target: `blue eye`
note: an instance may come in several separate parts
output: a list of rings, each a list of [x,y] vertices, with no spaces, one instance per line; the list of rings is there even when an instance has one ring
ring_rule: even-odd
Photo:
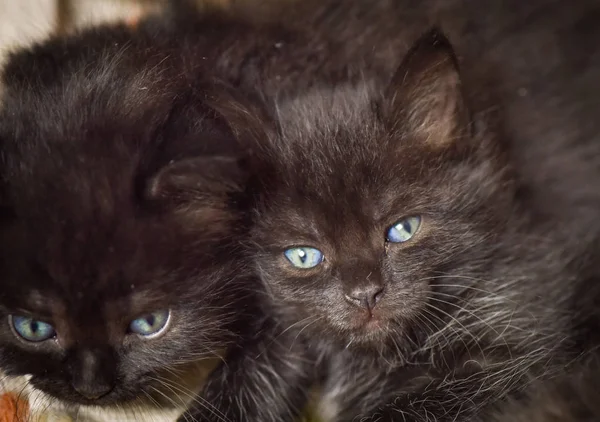
[[[298,268],[305,269],[313,268],[320,264],[323,260],[323,255],[321,251],[315,248],[309,247],[297,247],[293,248],[287,249],[284,253],[286,257],[290,262],[294,266]]]
[[[165,329],[170,317],[170,311],[158,311],[153,313],[145,315],[132,321],[129,326],[130,331],[136,334],[146,337],[151,337],[157,335]]]
[[[56,333],[54,329],[50,324],[30,318],[21,316],[10,316],[10,321],[16,334],[25,340],[31,342],[41,342],[54,337]]]
[[[403,219],[397,222],[391,227],[389,229],[387,233],[387,241],[394,243],[402,243],[407,241],[412,238],[419,228],[421,224],[421,217],[416,216]]]

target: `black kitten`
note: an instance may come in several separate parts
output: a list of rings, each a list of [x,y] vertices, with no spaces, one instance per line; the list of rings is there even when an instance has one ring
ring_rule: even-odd
[[[10,376],[31,375],[31,385],[72,408],[80,416],[99,414],[119,421],[128,412],[145,420],[155,417],[145,412],[154,407],[173,418],[191,403],[198,409],[195,415],[200,420],[276,422],[295,419],[306,399],[308,378],[298,343],[290,333],[281,333],[269,315],[267,301],[239,246],[248,224],[233,205],[245,182],[244,168],[237,160],[237,145],[224,116],[215,110],[244,109],[222,85],[201,83],[202,67],[165,46],[171,41],[153,37],[153,26],[137,31],[119,26],[102,28],[62,39],[54,39],[13,56],[4,72],[0,130],[1,183],[0,188],[0,369]],[[211,371],[201,395],[193,399]]]
[[[450,43],[434,30],[415,43],[382,96],[370,87],[339,86],[278,104],[277,126],[250,143],[255,176],[250,186],[254,216],[253,243],[258,268],[285,319],[299,328],[334,369],[325,387],[330,419],[347,421],[359,416],[385,420],[484,420],[498,400],[515,395],[534,378],[553,375],[585,349],[589,311],[597,294],[592,250],[600,230],[590,217],[599,206],[597,164],[581,161],[585,151],[598,158],[598,150],[585,145],[574,151],[568,141],[556,140],[548,149],[556,154],[545,163],[533,162],[522,168],[514,157],[526,157],[538,148],[536,142],[550,142],[550,137],[515,143],[506,134],[504,110],[484,108],[490,82],[477,79],[476,67],[465,81]],[[548,186],[552,178],[540,181],[549,164],[562,173],[562,183]],[[561,209],[546,209],[552,199]],[[538,180],[526,178],[533,172]]]

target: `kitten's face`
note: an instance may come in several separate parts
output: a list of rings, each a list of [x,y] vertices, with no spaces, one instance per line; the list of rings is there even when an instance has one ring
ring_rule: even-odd
[[[470,139],[461,103],[458,75],[445,46],[434,49],[421,46],[414,52],[392,84],[382,112],[374,112],[367,98],[358,90],[341,91],[300,100],[281,113],[282,138],[263,148],[262,175],[257,175],[260,188],[255,216],[254,240],[257,246],[257,264],[272,293],[297,323],[297,327],[313,333],[315,338],[336,338],[344,345],[358,346],[369,349],[403,351],[421,333],[432,332],[456,307],[449,298],[459,296],[485,269],[487,259],[502,235],[511,200],[510,185],[502,193],[502,163],[494,158],[488,139]]]
[[[0,229],[0,367],[7,375],[31,375],[31,384],[49,395],[73,404],[118,405],[150,394],[159,402],[163,395],[157,390],[178,391],[186,399],[193,396],[181,380],[207,358],[219,358],[234,340],[241,302],[240,285],[245,273],[236,245],[242,224],[228,206],[229,195],[239,187],[234,164],[227,157],[229,135],[223,125],[200,113],[205,109],[184,92],[170,86],[169,67],[161,68],[151,60],[169,63],[157,55],[135,62],[136,48],[131,47],[126,63],[110,54],[98,54],[97,63],[81,60],[85,70],[77,70],[78,55],[72,52],[53,71],[38,64],[53,51],[18,55],[7,71],[7,84],[0,119],[2,170]],[[35,69],[48,70],[45,81]]]
[[[217,234],[199,230],[184,230],[174,217],[137,214],[123,201],[113,209],[97,210],[93,216],[84,216],[86,204],[69,203],[81,212],[70,214],[62,210],[56,215],[55,204],[42,204],[28,201],[30,208],[39,208],[35,214],[18,207],[15,218],[2,232],[2,298],[0,302],[0,360],[3,370],[12,375],[32,374],[32,385],[55,397],[75,403],[106,405],[134,399],[143,393],[154,394],[162,378],[166,382],[172,378],[170,371],[176,371],[175,383],[202,358],[219,357],[232,339],[229,330],[232,319],[230,304],[236,302],[225,289],[235,288],[234,276],[221,267],[227,262],[218,249],[226,246],[226,242],[203,241],[204,237]],[[202,224],[220,224],[210,218]]]

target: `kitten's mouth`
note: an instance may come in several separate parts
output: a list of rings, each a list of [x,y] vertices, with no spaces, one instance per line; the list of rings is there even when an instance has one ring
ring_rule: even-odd
[[[36,386],[32,384],[33,389],[32,390],[36,395],[40,395],[40,397],[46,397],[59,400],[64,408],[74,410],[78,409],[83,406],[102,407],[118,405],[124,403],[135,401],[136,397],[120,397],[116,394],[112,392],[98,399],[89,399],[79,395],[73,391],[67,394],[63,392],[58,392],[51,389]]]
[[[80,396],[73,400],[73,403],[80,406],[111,406],[124,400],[119,398],[113,397],[109,394],[110,395],[103,396],[95,399],[93,398],[88,398]]]
[[[351,324],[348,324],[346,332],[342,341],[347,347],[354,347],[365,348],[369,350],[376,348],[387,341],[393,331],[390,326],[390,322],[380,317],[363,317],[355,317]]]
[[[352,330],[363,336],[369,336],[381,335],[381,332],[388,331],[389,325],[389,319],[384,316],[379,312],[372,310],[367,310],[360,313],[353,318],[352,325]]]

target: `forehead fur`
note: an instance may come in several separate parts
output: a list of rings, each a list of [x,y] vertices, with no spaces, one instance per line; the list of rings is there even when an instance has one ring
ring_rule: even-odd
[[[371,196],[381,191],[386,184],[402,181],[409,183],[419,175],[414,171],[423,162],[429,159],[436,159],[437,154],[410,142],[410,134],[403,134],[401,125],[392,132],[379,115],[378,108],[382,95],[376,83],[366,83],[342,86],[336,88],[315,90],[288,102],[278,105],[277,114],[280,131],[279,137],[268,142],[266,155],[272,169],[276,174],[276,181],[304,194],[315,194],[328,192],[337,196],[343,191],[347,193],[353,190],[359,195]],[[268,181],[264,189],[270,190]]]
[[[327,88],[315,90],[278,106],[277,117],[280,129],[279,139],[273,140],[269,143],[268,158],[280,173],[279,182],[289,182],[289,187],[312,189],[325,189],[337,180],[350,188],[354,179],[359,177],[359,172],[372,164],[385,149],[382,126],[377,117],[374,105],[377,93],[373,85],[361,84],[357,86],[340,86],[333,89]],[[288,179],[293,176],[294,181]],[[296,179],[303,179],[300,183]]]
[[[307,93],[285,102],[277,104],[277,119],[279,123],[282,138],[290,141],[279,142],[274,146],[287,158],[294,156],[303,150],[307,154],[318,154],[321,149],[345,155],[351,148],[361,148],[372,135],[380,130],[378,121],[375,111],[374,102],[379,94],[373,83],[364,83],[357,85],[342,85],[311,90]],[[332,142],[322,142],[324,138],[337,137],[344,134],[342,145]]]

